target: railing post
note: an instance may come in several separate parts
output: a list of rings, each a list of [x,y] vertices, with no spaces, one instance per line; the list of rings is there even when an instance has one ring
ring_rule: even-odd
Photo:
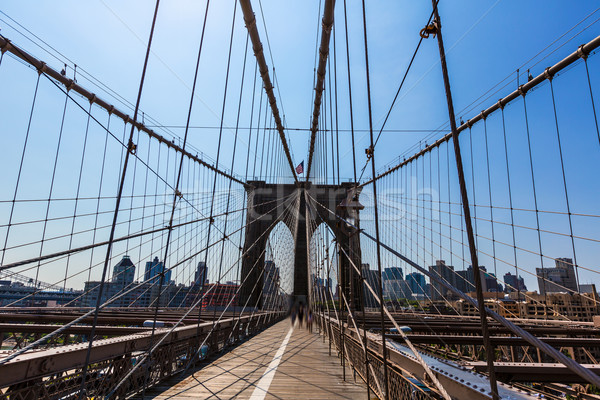
[[[365,374],[367,390],[367,400],[370,400],[370,380],[369,367],[368,350],[366,330],[366,318],[364,306],[365,306],[364,301],[363,302],[362,319],[363,339],[365,351]],[[362,267],[360,271],[360,276],[361,288],[365,287],[364,286],[364,277]]]
[[[487,314],[485,309],[479,265],[472,223],[463,167],[461,152],[451,92],[441,29],[441,23],[437,7],[437,0],[432,0],[434,12],[438,46],[439,50],[445,90],[452,134],[452,138],[455,156],[466,228],[477,295],[477,299],[481,322],[490,382],[490,387],[492,394],[494,400],[499,400],[497,385],[494,367],[494,350],[491,344],[487,322]]]
[[[345,364],[344,341],[344,327],[343,323],[344,317],[344,310],[340,300],[340,309],[339,322],[338,320],[339,326],[339,335],[340,339],[339,339],[341,359],[341,363],[343,371],[343,380],[345,381],[346,377]],[[338,293],[341,294],[342,286],[341,284],[338,284]]]

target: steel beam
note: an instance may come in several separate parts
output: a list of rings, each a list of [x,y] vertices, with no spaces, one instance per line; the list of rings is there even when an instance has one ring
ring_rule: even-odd
[[[432,366],[433,372],[442,385],[452,397],[458,399],[489,400],[491,397],[489,391],[482,391],[483,387],[479,387],[475,385],[464,377],[469,377],[475,380],[474,375],[463,367],[450,361],[435,359],[439,366]],[[414,376],[420,379],[426,375],[423,367],[414,356],[402,352],[390,346],[388,341],[387,349],[390,365],[394,369],[402,371],[403,375]],[[380,336],[367,332],[367,345],[368,349],[381,357],[383,352],[383,348]],[[519,399],[521,400],[528,399],[533,399],[534,397],[519,391],[507,385],[501,384],[499,388],[502,394],[508,395],[503,398]],[[359,328],[358,332],[353,329],[345,329],[346,335],[360,343],[364,334],[363,330]],[[487,378],[477,374],[477,381],[484,382]],[[331,319],[331,323],[335,325],[340,325],[336,319]],[[322,318],[329,319],[329,317],[323,315]],[[440,364],[443,368],[439,368]]]
[[[58,326],[56,325],[42,324],[20,324],[0,323],[0,332],[9,333],[50,333],[56,330]],[[113,326],[100,325],[96,327],[96,334],[103,336],[123,336],[152,329],[145,327]],[[92,327],[89,325],[75,325],[66,329],[62,334],[89,334]]]
[[[587,380],[574,373],[563,364],[553,363],[525,363],[495,362],[495,370],[501,380],[512,382],[534,382],[587,383]],[[472,367],[476,371],[485,371],[486,367],[485,362],[470,362],[465,365]],[[600,365],[592,364],[582,364],[586,369],[600,377]]]
[[[459,345],[483,345],[483,336],[447,335],[423,335],[407,334],[408,339],[415,344],[425,344],[448,345],[454,344]],[[538,337],[538,339],[554,347],[585,347],[586,349],[593,348],[600,348],[600,339],[596,338],[544,337]],[[521,337],[490,336],[491,345],[506,346],[530,346],[532,345]],[[402,335],[393,334],[388,334],[387,337],[402,344],[403,340]]]
[[[20,355],[4,364],[0,364],[0,388],[35,379],[39,379],[52,374],[82,368],[85,362],[88,343],[81,343],[38,351],[33,351]],[[91,364],[119,357],[129,353],[146,351],[156,342],[150,331],[120,337],[93,341],[89,360]],[[213,321],[198,325],[193,325],[178,327],[170,332],[170,328],[156,329],[156,335],[166,334],[167,336],[163,343],[167,346],[194,338],[198,335],[208,334],[214,327]],[[219,321],[219,328],[224,329],[234,326],[238,321],[237,317]],[[241,317],[240,321],[245,323],[271,313],[258,313],[252,316]]]
[[[533,346],[538,348],[549,356],[568,367],[569,370],[583,378],[590,383],[600,386],[600,377],[591,371],[588,370],[580,364],[555,349],[537,338],[499,314],[484,306],[487,314],[489,316],[508,329],[514,334],[523,338]],[[384,248],[416,269],[445,288],[451,291],[474,307],[478,307],[477,301],[419,265],[410,259],[383,243],[381,244]],[[375,238],[364,231],[360,231],[367,237],[376,242]]]

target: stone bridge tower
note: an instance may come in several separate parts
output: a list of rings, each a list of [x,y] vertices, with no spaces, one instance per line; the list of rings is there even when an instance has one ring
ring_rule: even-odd
[[[242,284],[240,299],[240,304],[262,308],[262,272],[264,267],[266,242],[277,218],[288,209],[294,217],[281,219],[290,230],[295,242],[293,282],[293,301],[307,303],[311,300],[310,295],[313,282],[310,275],[308,260],[308,247],[314,230],[324,221],[334,233],[338,245],[342,248],[338,266],[332,267],[331,276],[337,276],[340,267],[340,285],[353,309],[362,310],[363,303],[362,288],[359,276],[344,253],[348,254],[357,268],[361,269],[360,234],[327,210],[331,210],[347,221],[354,221],[354,226],[359,226],[358,208],[351,206],[358,203],[358,192],[354,183],[343,183],[339,185],[314,185],[309,182],[299,182],[295,184],[267,184],[263,181],[249,181],[247,192],[248,204],[242,265]],[[317,202],[324,206],[314,205],[313,199]]]

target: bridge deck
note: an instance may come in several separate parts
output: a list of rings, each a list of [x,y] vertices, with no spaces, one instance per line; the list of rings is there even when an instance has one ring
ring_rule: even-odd
[[[287,319],[268,329],[201,369],[179,380],[169,380],[147,392],[145,397],[159,399],[190,398],[213,399],[228,399],[232,398],[257,400],[264,399],[367,399],[366,386],[360,381],[354,382],[350,369],[346,368],[347,380],[343,381],[339,358],[328,354],[328,346],[319,335],[297,327],[290,334],[290,323]]]

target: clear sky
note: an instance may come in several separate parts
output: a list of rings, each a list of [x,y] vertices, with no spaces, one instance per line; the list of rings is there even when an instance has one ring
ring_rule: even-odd
[[[543,2],[442,0],[439,4],[456,113],[466,120],[516,88],[516,69],[529,69],[536,75],[600,33],[598,2],[549,0]],[[34,37],[24,27],[69,59],[67,73],[73,77],[73,64],[86,71],[131,104],[135,102],[154,5],[153,1],[53,1],[7,0],[0,7],[0,33],[59,70],[64,64],[30,41]],[[318,0],[288,1],[252,1],[269,66],[275,68],[278,105],[284,114],[295,165],[307,160],[316,48],[321,15]],[[141,105],[148,125],[151,118],[166,126],[176,135],[182,134],[186,119],[205,2],[188,0],[162,0]],[[367,23],[374,129],[380,127],[419,39],[419,32],[431,14],[431,3],[427,1],[367,1]],[[436,40],[424,40],[386,127],[406,132],[385,132],[376,148],[377,170],[394,163],[400,155],[411,155],[420,142],[432,141],[429,136],[433,130],[447,127],[448,119]],[[191,125],[214,128],[219,126],[234,0],[213,0],[210,8],[195,105]],[[348,0],[349,47],[355,120],[357,159],[359,170],[365,163],[364,149],[369,146],[361,4],[358,0]],[[600,214],[595,200],[599,194],[596,174],[599,148],[578,139],[576,134],[566,157],[590,161],[570,175],[575,183],[575,212]],[[336,4],[336,42],[338,81],[338,108],[340,135],[341,174],[345,178],[352,177],[346,66],[342,0]],[[239,7],[236,15],[228,98],[224,122],[228,128],[235,125],[246,33]],[[0,68],[0,88],[11,97],[2,96],[2,102],[29,102],[33,80],[7,79]],[[190,144],[211,159],[216,158],[218,129],[197,128],[190,131]],[[550,162],[548,168],[541,167],[540,182],[549,181],[546,199],[554,197],[550,189],[558,182],[554,163]],[[597,268],[597,246],[583,247],[581,258],[589,268]],[[230,165],[233,130],[225,130],[222,165]],[[560,113],[577,116],[587,104],[564,100]],[[584,237],[597,237],[599,229],[583,224],[577,227]],[[589,63],[596,88],[600,78],[598,60],[592,58]],[[80,76],[80,83],[106,98],[111,97]],[[248,106],[243,109],[240,126],[249,126],[250,112]],[[568,243],[555,252],[551,257],[570,256]],[[235,160],[234,172],[242,175],[245,159]],[[548,201],[547,208],[564,211],[564,205]],[[556,90],[569,91],[569,78],[565,76],[563,87]],[[251,92],[244,91],[243,104],[249,105]],[[591,129],[589,121],[576,129],[580,132]],[[110,99],[115,105],[131,112],[127,105]],[[582,282],[597,280],[596,275],[589,273]],[[249,63],[245,73],[252,76],[254,63]],[[578,93],[585,94],[585,87],[577,80]],[[527,285],[537,289],[534,279],[526,278]],[[540,157],[551,148],[540,145]],[[582,69],[573,72],[580,80]]]

